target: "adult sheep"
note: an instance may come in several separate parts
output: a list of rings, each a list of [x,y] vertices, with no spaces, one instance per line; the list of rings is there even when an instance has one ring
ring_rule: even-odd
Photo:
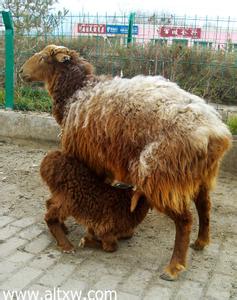
[[[181,271],[185,269],[187,251],[189,246],[192,218],[189,208],[191,200],[194,200],[199,216],[199,231],[197,239],[193,245],[193,249],[200,250],[209,243],[209,225],[210,199],[209,192],[217,176],[219,165],[224,153],[230,148],[231,142],[230,132],[220,119],[216,111],[202,99],[183,90],[174,83],[167,81],[160,77],[142,76],[137,76],[131,79],[114,78],[110,79],[96,77],[93,73],[93,67],[75,52],[61,46],[49,45],[26,61],[22,68],[22,76],[27,81],[38,81],[45,82],[46,87],[53,100],[53,114],[63,130],[62,139],[62,147],[64,152],[77,156],[100,175],[111,174],[115,179],[135,185],[147,198],[151,206],[170,217],[174,221],[176,229],[175,243],[172,258],[161,277],[167,280],[174,280]]]

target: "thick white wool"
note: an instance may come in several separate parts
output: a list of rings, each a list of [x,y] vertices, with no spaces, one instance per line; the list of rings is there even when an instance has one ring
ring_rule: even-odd
[[[143,110],[143,114],[148,114],[154,109],[158,109],[158,113],[159,119],[170,120],[174,117],[178,117],[179,114],[184,114],[188,115],[192,112],[194,119],[192,122],[198,123],[198,127],[202,125],[210,128],[210,134],[219,135],[228,134],[228,130],[221,120],[219,115],[213,107],[205,103],[203,99],[187,92],[181,89],[174,83],[166,80],[160,76],[144,76],[141,75],[128,79],[117,77],[109,81],[107,81],[97,84],[92,90],[76,91],[73,97],[78,99],[79,112],[83,101],[86,97],[86,103],[82,104],[89,108],[98,96],[102,100],[100,101],[101,111],[101,118],[111,112],[111,107],[115,108],[115,107],[119,108],[118,113],[124,114],[129,108],[138,108]],[[201,129],[197,128],[197,133]],[[91,117],[88,113],[87,118]],[[88,122],[85,121],[85,127]]]
[[[95,87],[77,91],[72,98],[79,100],[70,107],[75,112],[74,127],[79,124],[79,119],[83,120],[83,126],[86,127],[95,115],[99,120],[104,131],[108,137],[114,133],[114,128],[111,128],[109,124],[111,116],[116,119],[116,116],[124,117],[124,121],[122,125],[125,133],[127,127],[131,128],[129,133],[134,132],[134,136],[130,137],[133,142],[140,133],[146,140],[146,145],[140,155],[140,172],[148,174],[152,169],[157,167],[157,163],[151,162],[154,152],[163,151],[165,147],[169,147],[169,143],[178,143],[183,136],[188,139],[193,148],[198,150],[207,151],[208,144],[210,137],[219,137],[230,136],[230,133],[226,126],[221,120],[219,115],[212,106],[206,104],[203,99],[187,92],[174,83],[166,80],[159,76],[142,76],[140,75],[130,79],[121,78],[117,77],[111,80],[98,83]],[[157,132],[157,126],[153,126],[155,123],[159,124],[159,132]]]

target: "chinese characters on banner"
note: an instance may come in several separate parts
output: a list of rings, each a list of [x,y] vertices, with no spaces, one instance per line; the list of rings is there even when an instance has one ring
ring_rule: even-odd
[[[130,26],[126,25],[107,25],[106,28],[106,32],[109,34],[128,34],[128,27]],[[134,35],[138,35],[138,26],[136,25],[134,25],[132,30],[132,34]]]
[[[82,23],[78,23],[76,29],[76,33],[83,34],[99,35],[112,34],[128,34],[128,25],[116,25],[96,24]],[[166,26],[162,26],[156,29],[156,33],[162,38],[182,38],[201,39],[201,28],[179,27]],[[144,27],[146,30],[146,26],[139,29],[139,25],[133,25],[133,35],[144,35]],[[154,37],[154,33],[151,33],[151,38]],[[150,36],[150,29],[148,34]]]
[[[92,34],[128,34],[128,25],[116,25],[96,24],[90,24],[80,23],[78,24],[77,25],[77,33]],[[132,29],[134,35],[138,35],[138,26],[133,26],[133,31]]]
[[[106,25],[104,24],[78,24],[77,27],[77,31],[78,33],[95,34],[105,34],[106,32]]]
[[[160,37],[176,37],[185,38],[200,39],[201,37],[201,28],[193,28],[177,27],[163,26],[158,29]]]

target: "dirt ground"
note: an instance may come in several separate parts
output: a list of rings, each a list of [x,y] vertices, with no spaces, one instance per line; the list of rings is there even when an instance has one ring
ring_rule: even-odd
[[[109,255],[97,250],[83,250],[84,254],[87,253],[93,261],[98,261],[109,268],[115,266],[116,272],[120,269],[126,270],[126,275],[121,271],[116,287],[122,294],[129,293],[137,299],[144,299],[153,293],[156,288],[167,289],[168,299],[176,299],[177,293],[185,281],[195,285],[194,291],[198,286],[198,292],[193,299],[237,299],[237,176],[221,171],[215,190],[212,194],[212,209],[211,230],[212,242],[208,248],[202,252],[189,251],[189,270],[182,275],[180,280],[172,285],[159,279],[159,274],[170,259],[172,252],[174,237],[174,225],[168,218],[153,211],[149,213],[146,219],[139,227],[134,237],[128,241],[122,241],[117,252]],[[57,250],[54,242],[49,233],[43,221],[45,201],[48,195],[48,191],[41,181],[39,174],[39,165],[42,158],[49,149],[57,148],[57,145],[39,144],[27,141],[20,141],[4,140],[0,138],[0,215],[13,217],[19,219],[27,217],[35,217],[37,224],[49,238],[51,242],[48,249]],[[83,228],[70,220],[69,224],[71,241],[77,245],[83,233]],[[147,284],[143,288],[139,287],[139,280],[135,277],[138,268],[144,272],[142,278],[146,277]],[[195,239],[197,232],[197,217],[194,207],[192,207],[194,218],[193,230],[191,240]],[[74,256],[61,256],[61,262],[65,263],[72,262],[77,259],[78,254]],[[123,280],[129,282],[129,278],[135,278],[129,291]],[[225,292],[220,294],[220,298],[214,294],[220,289]],[[87,281],[86,272],[78,273]],[[228,280],[229,284],[223,284]],[[180,299],[186,299],[183,295]]]

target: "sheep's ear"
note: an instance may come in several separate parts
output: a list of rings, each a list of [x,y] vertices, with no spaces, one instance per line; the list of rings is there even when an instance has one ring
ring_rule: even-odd
[[[58,53],[54,55],[54,59],[59,62],[62,63],[70,61],[71,59],[70,55],[63,53]]]
[[[50,51],[50,56],[54,58],[53,59],[57,61],[58,62],[63,63],[71,60],[71,58],[69,54],[69,49],[65,47],[61,46],[56,46],[54,45]]]

